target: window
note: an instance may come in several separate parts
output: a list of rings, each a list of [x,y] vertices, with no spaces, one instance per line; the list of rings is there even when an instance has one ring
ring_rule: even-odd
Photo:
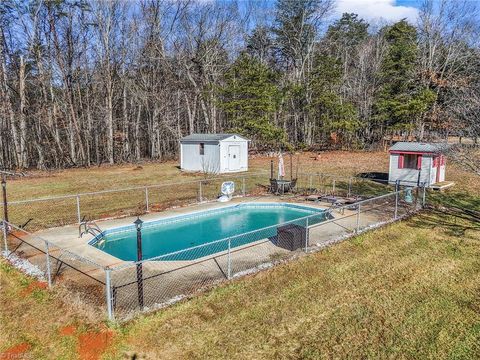
[[[199,146],[199,153],[200,155],[204,155],[204,143],[200,143]]]
[[[399,155],[399,168],[412,169],[420,169],[421,167],[421,161],[422,157],[416,154],[401,154],[403,155]]]
[[[412,169],[416,169],[417,167],[418,155],[410,154],[405,154],[404,157],[404,168]]]

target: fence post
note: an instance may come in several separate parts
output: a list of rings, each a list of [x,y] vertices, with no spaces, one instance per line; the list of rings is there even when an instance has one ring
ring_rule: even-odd
[[[398,205],[400,186],[400,180],[396,180],[395,183],[395,199],[394,216],[394,220],[396,220],[398,216]]]
[[[8,229],[7,231],[8,224],[6,220],[3,220],[2,225],[3,225],[3,229],[4,247],[5,252],[8,252],[8,241],[7,243],[8,237]]]
[[[351,195],[352,180],[351,176],[349,179],[348,186],[348,197],[352,196]]]
[[[47,241],[45,241],[45,245],[46,253],[45,251],[46,257],[46,263],[47,273],[48,287],[50,288],[52,287],[51,270],[50,260],[49,251],[49,245]]]
[[[81,221],[81,217],[80,200],[80,196],[78,195],[77,194],[76,198],[77,214],[78,222],[80,225]]]
[[[336,185],[335,187],[336,183],[334,178],[332,184],[332,195],[335,195],[335,189]]]
[[[202,202],[203,198],[202,200],[202,181],[200,181],[199,184],[199,202]]]
[[[359,233],[360,225],[360,214],[361,206],[359,203],[357,207],[356,224],[356,231],[357,235]]]
[[[145,187],[145,195],[146,209],[147,214],[149,211],[149,196],[148,187]]]
[[[420,189],[419,189],[421,185],[419,183],[415,189],[415,210],[418,210],[421,205],[420,194]]]
[[[423,185],[422,202],[422,208],[424,208],[426,204],[426,184],[424,181]]]
[[[312,184],[312,176],[310,173],[309,178],[309,191],[311,191],[313,185]]]
[[[309,220],[310,219],[306,218],[306,226],[305,230],[306,228],[305,241],[305,250],[306,254],[308,252],[309,236]]]
[[[6,186],[7,186],[5,174],[2,174],[1,184],[2,190],[2,194],[3,210],[4,214],[3,215],[4,220],[7,222],[9,221],[8,214],[8,207],[7,194],[7,190]]]
[[[107,310],[108,318],[109,320],[113,320],[112,298],[111,289],[111,274],[110,276],[111,269],[109,268],[105,268],[105,272],[106,278],[105,276],[106,281],[105,282],[106,292]]]
[[[245,198],[246,195],[246,188],[245,177],[243,177],[242,180],[242,193]]]
[[[396,220],[398,216],[398,204],[399,194],[399,190],[396,190],[395,195],[395,199],[394,216],[394,220]]]
[[[230,280],[231,278],[231,240],[232,239],[228,238],[228,245],[227,262],[227,279]]]

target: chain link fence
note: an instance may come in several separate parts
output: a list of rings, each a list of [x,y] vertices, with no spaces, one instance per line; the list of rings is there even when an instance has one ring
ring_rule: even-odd
[[[9,262],[27,274],[32,276],[42,282],[48,283],[48,287],[60,285],[68,299],[70,305],[88,310],[90,316],[104,316],[106,301],[105,273],[104,268],[93,261],[80,255],[73,250],[68,250],[20,228],[3,220],[1,227],[3,235],[3,247],[2,256]]]
[[[142,311],[149,311],[163,307],[224,281],[254,273],[305,253],[311,252],[365,231],[402,218],[411,214],[421,207],[422,197],[417,189],[406,189],[362,201],[355,204],[333,207],[320,214],[311,215],[298,219],[178,251],[141,261],[126,263],[110,269],[111,280],[112,316],[122,320],[128,319]]]
[[[113,267],[102,267],[87,257],[81,255],[72,247],[67,249],[26,231],[12,222],[3,221],[4,257],[29,274],[44,280],[51,286],[59,285],[67,289],[76,299],[89,307],[96,314],[107,314],[109,319],[126,320],[141,312],[158,309],[225,281],[257,272],[306,253],[314,251],[362,232],[405,217],[419,209],[425,202],[425,188],[408,188],[384,194],[392,188],[383,186],[382,195],[372,197],[375,192],[362,193],[363,189],[371,189],[364,179],[357,182],[351,178],[336,178],[315,174],[299,175],[298,194],[318,193],[351,196],[359,195],[370,198],[345,205],[332,205],[323,212],[249,232],[137,262],[125,262]],[[26,212],[11,210],[12,216],[19,224],[43,209],[41,220],[34,228],[42,228],[81,221],[83,217],[100,218],[104,216],[142,214],[148,211],[161,210],[167,204],[180,204],[216,199],[222,181],[234,180],[236,185],[235,195],[261,194],[269,190],[264,185],[269,174],[206,179],[193,182],[135,188],[13,203],[13,208],[30,209]],[[172,193],[170,186],[176,186]],[[297,196],[293,201],[300,201]]]
[[[382,195],[387,193],[392,190],[388,185],[388,181],[376,179],[373,181],[372,179],[357,177],[345,177],[331,174],[321,173],[298,173],[297,185],[298,191],[307,194],[313,194],[320,193],[325,195],[351,197],[362,197],[364,198]]]
[[[220,194],[221,183],[232,180],[235,184],[235,191],[233,196],[252,196],[264,194],[268,191],[268,174],[264,172],[245,175],[232,174],[220,177],[209,177],[199,180],[108,190],[69,195],[7,202],[9,221],[31,231],[79,223],[85,220],[95,220],[128,216],[140,215],[150,212],[160,211],[173,207],[184,206],[200,202],[215,200]],[[0,213],[3,214],[3,204],[0,204]]]
[[[425,188],[406,188],[406,189],[383,195],[352,204],[339,207],[333,207],[329,210],[333,218],[321,223],[309,226],[309,246],[310,250],[322,248],[360,233],[409,216],[421,208],[425,205],[424,200]]]
[[[236,184],[233,196],[256,196],[265,195],[269,190],[269,175],[266,171],[245,175],[238,175],[232,174],[220,177],[211,177],[200,180],[107,190],[102,191],[7,202],[9,221],[32,231],[78,223],[84,220],[95,220],[142,215],[149,212],[162,211],[169,208],[190,205],[195,203],[216,200],[220,194],[221,184],[225,181],[232,181]],[[316,173],[312,174],[298,173],[295,194],[320,194],[336,196],[357,197],[367,198],[384,194],[393,189],[385,184],[361,178],[351,177],[341,177],[333,175]],[[0,213],[3,213],[3,204],[0,204]]]

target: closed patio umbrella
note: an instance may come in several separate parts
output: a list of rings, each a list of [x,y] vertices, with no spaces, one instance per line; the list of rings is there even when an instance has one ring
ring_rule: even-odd
[[[283,156],[280,152],[279,158],[278,169],[278,175],[279,179],[283,179],[283,178],[285,175],[285,169]]]

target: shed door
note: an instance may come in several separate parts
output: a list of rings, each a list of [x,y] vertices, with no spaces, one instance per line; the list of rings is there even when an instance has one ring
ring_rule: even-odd
[[[229,145],[228,150],[228,169],[231,171],[240,170],[240,146],[238,145]]]

